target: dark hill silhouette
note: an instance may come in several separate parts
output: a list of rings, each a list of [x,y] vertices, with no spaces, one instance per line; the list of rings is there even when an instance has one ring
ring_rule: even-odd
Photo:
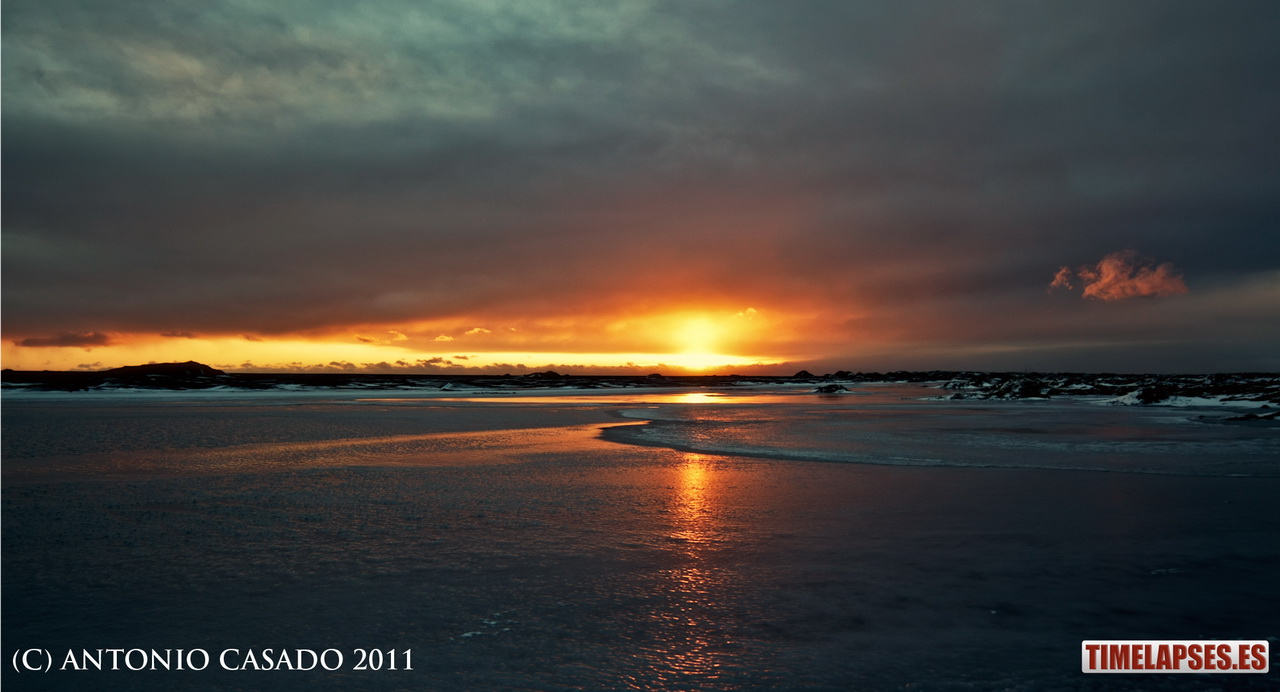
[[[174,377],[211,377],[225,375],[225,372],[194,361],[189,361],[180,363],[155,363],[133,366],[125,366],[102,371],[102,375],[120,377],[144,377],[151,376]]]

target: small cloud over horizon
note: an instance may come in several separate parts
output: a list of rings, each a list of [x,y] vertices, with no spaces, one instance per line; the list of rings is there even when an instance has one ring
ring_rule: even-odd
[[[359,334],[354,335],[355,339],[362,343],[387,345],[401,341],[406,341],[410,338],[399,331],[393,330],[388,330],[387,333],[390,336],[386,338],[370,337]],[[435,340],[439,341],[440,337]]]
[[[1078,286],[1084,298],[1100,300],[1108,302],[1138,297],[1156,297],[1187,294],[1189,290],[1179,271],[1172,264],[1167,262],[1156,265],[1152,261],[1140,258],[1134,250],[1122,250],[1108,254],[1094,266],[1083,266],[1075,270],[1065,266],[1059,268],[1049,286],[1050,290],[1058,288],[1075,291]]]

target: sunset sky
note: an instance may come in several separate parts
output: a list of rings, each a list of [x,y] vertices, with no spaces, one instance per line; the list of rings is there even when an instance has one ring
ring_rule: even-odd
[[[889,2],[461,0],[114,2],[79,0],[5,0],[3,7],[3,367],[19,369],[97,369],[156,361],[196,360],[226,369],[521,373],[549,368],[577,374],[670,371],[790,374],[798,370],[989,369],[1155,372],[1280,371],[1280,2],[1266,1]]]

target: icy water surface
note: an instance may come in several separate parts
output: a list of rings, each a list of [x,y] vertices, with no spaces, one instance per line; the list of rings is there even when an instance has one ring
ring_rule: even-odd
[[[926,466],[1032,468],[1196,475],[1241,475],[1280,476],[1280,431],[1275,424],[1252,426],[1221,421],[1230,414],[1214,408],[1197,409],[1103,405],[1099,400],[948,402],[921,399],[919,387],[883,387],[870,389],[865,397],[847,395],[771,397],[718,397],[681,406],[660,403],[618,411],[622,417],[651,421],[644,425],[611,428],[606,439],[702,452],[796,460]]]
[[[4,689],[643,689],[1271,689],[1268,676],[1085,676],[1079,672],[1079,642],[1085,638],[1256,639],[1280,635],[1278,497],[1280,461],[1275,428],[1201,421],[1217,411],[1106,407],[1087,402],[923,402],[934,391],[874,386],[863,393],[827,397],[792,391],[574,394],[570,396],[382,397],[351,394],[204,396],[6,397],[4,404],[3,605],[5,658],[28,646],[62,652],[87,648],[339,649],[349,658],[339,671],[109,671],[3,674]],[[351,657],[355,648],[411,651],[413,670],[355,671]]]

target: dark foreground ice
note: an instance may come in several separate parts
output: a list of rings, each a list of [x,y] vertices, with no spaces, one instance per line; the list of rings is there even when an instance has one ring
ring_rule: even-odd
[[[925,402],[920,391],[869,387],[868,393],[825,397],[785,390],[745,393],[610,393],[606,395],[380,398],[356,394],[7,397],[4,404],[3,628],[4,690],[67,689],[754,689],[947,690],[1274,689],[1275,675],[1084,675],[1078,671],[1081,639],[1262,639],[1280,636],[1280,512],[1280,438],[1274,425],[1229,424],[1192,409],[1136,409],[1083,402]],[[205,671],[59,671],[66,651],[109,649],[205,649],[216,660]],[[224,671],[216,661],[219,651],[269,649],[340,649],[347,657],[339,671]],[[412,671],[353,671],[357,648],[412,652]],[[50,673],[14,673],[11,656],[28,648],[48,649],[58,658]]]

